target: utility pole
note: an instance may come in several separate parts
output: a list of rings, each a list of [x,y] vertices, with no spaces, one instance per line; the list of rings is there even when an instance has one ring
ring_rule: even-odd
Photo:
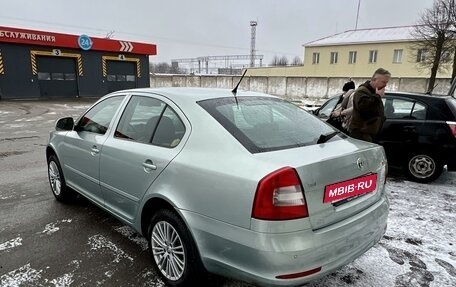
[[[256,34],[256,30],[257,22],[255,21],[250,21],[251,31],[251,40],[250,59],[250,67],[254,67],[255,65],[255,46]]]
[[[360,8],[360,4],[361,0],[358,0],[357,14],[356,19],[355,30],[357,30],[358,24],[359,14]]]

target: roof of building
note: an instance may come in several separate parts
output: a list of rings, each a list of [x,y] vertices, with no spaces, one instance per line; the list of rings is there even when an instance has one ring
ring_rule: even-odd
[[[0,26],[0,42],[18,44],[35,45],[60,48],[68,48],[86,50],[106,51],[113,52],[127,53],[149,55],[157,55],[155,44],[142,43],[127,41],[102,38],[90,37],[86,35],[75,35],[52,32]]]
[[[353,44],[359,44],[389,42],[399,42],[410,41],[414,40],[414,39],[411,33],[414,27],[415,26],[403,26],[399,27],[394,27],[376,28],[366,29],[350,30],[313,41],[304,44],[305,47],[322,46],[331,46]]]

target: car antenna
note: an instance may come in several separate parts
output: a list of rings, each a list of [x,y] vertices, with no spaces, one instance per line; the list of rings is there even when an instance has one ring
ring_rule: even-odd
[[[232,91],[233,94],[235,98],[236,102],[237,106],[238,105],[238,101],[236,95],[237,94],[237,90],[239,86],[247,71],[247,69],[245,69],[245,70],[239,81],[235,87]]]

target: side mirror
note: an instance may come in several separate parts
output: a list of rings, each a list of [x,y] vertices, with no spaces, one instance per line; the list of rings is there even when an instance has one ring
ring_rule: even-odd
[[[74,119],[71,117],[64,117],[66,118],[62,118],[58,119],[55,125],[55,129],[58,131],[69,131],[73,130],[74,124]]]

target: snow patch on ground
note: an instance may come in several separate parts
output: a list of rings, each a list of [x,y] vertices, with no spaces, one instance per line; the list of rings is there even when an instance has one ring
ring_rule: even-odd
[[[55,287],[68,287],[74,282],[73,277],[74,275],[70,273],[71,274],[65,274],[62,276],[51,281],[50,282],[52,285],[53,283]]]
[[[143,272],[138,275],[139,276],[144,280],[144,284],[141,286],[154,287],[164,287],[166,286],[164,282],[161,279],[161,278],[156,275],[156,273],[151,270],[147,269],[146,268]],[[245,284],[244,283],[240,283],[243,284],[238,286],[245,286]]]
[[[41,233],[47,233],[45,234],[50,235],[58,231],[59,229],[60,228],[56,226],[55,223],[50,223],[46,225],[44,231]]]
[[[126,237],[131,241],[140,246],[143,251],[147,250],[148,248],[148,244],[147,240],[135,231],[135,230],[128,226],[123,226],[118,228],[114,229],[121,234]]]
[[[25,126],[25,124],[5,124],[4,127],[7,128],[21,128]]]
[[[20,130],[18,131],[13,132],[13,135],[17,135],[32,134],[36,134],[37,132],[38,131],[22,130],[23,131]]]
[[[362,256],[350,264],[323,278],[306,285],[308,287],[323,287],[330,286],[339,287],[346,286],[355,287],[376,286],[413,287],[429,287],[456,286],[456,252],[454,240],[456,236],[456,175],[445,172],[440,179],[430,184],[421,184],[407,181],[400,178],[392,178],[387,180],[386,191],[390,200],[390,211],[387,232],[381,241]]]
[[[38,271],[30,267],[30,263],[19,268],[1,276],[0,277],[0,286],[4,287],[8,287],[31,286],[36,286],[36,284],[32,284],[37,281],[41,278],[42,270]]]
[[[53,106],[57,107],[60,111],[60,109],[69,110],[83,110],[87,109],[90,105],[78,105],[60,104],[53,104]]]
[[[21,237],[17,237],[17,238],[9,240],[9,241],[4,242],[0,244],[0,251],[1,251],[17,247],[22,245],[22,239]]]
[[[105,238],[104,236],[100,235],[94,235],[89,238],[89,242],[87,243],[91,246],[91,250],[106,250],[111,253],[114,257],[113,263],[119,263],[122,259],[126,259],[131,261],[132,262],[133,262],[133,258],[127,254],[121,249],[118,247],[111,241]]]
[[[110,278],[114,275],[114,271],[110,270],[112,271],[107,271],[104,273],[106,277]]]
[[[72,221],[72,219],[65,219],[54,223],[50,223],[46,225],[44,231],[41,232],[44,233],[48,235],[50,235],[56,232],[60,229],[57,225],[63,223],[71,223]]]
[[[29,118],[24,121],[28,122],[32,122],[45,120],[44,119],[44,117],[40,116],[35,117]]]

